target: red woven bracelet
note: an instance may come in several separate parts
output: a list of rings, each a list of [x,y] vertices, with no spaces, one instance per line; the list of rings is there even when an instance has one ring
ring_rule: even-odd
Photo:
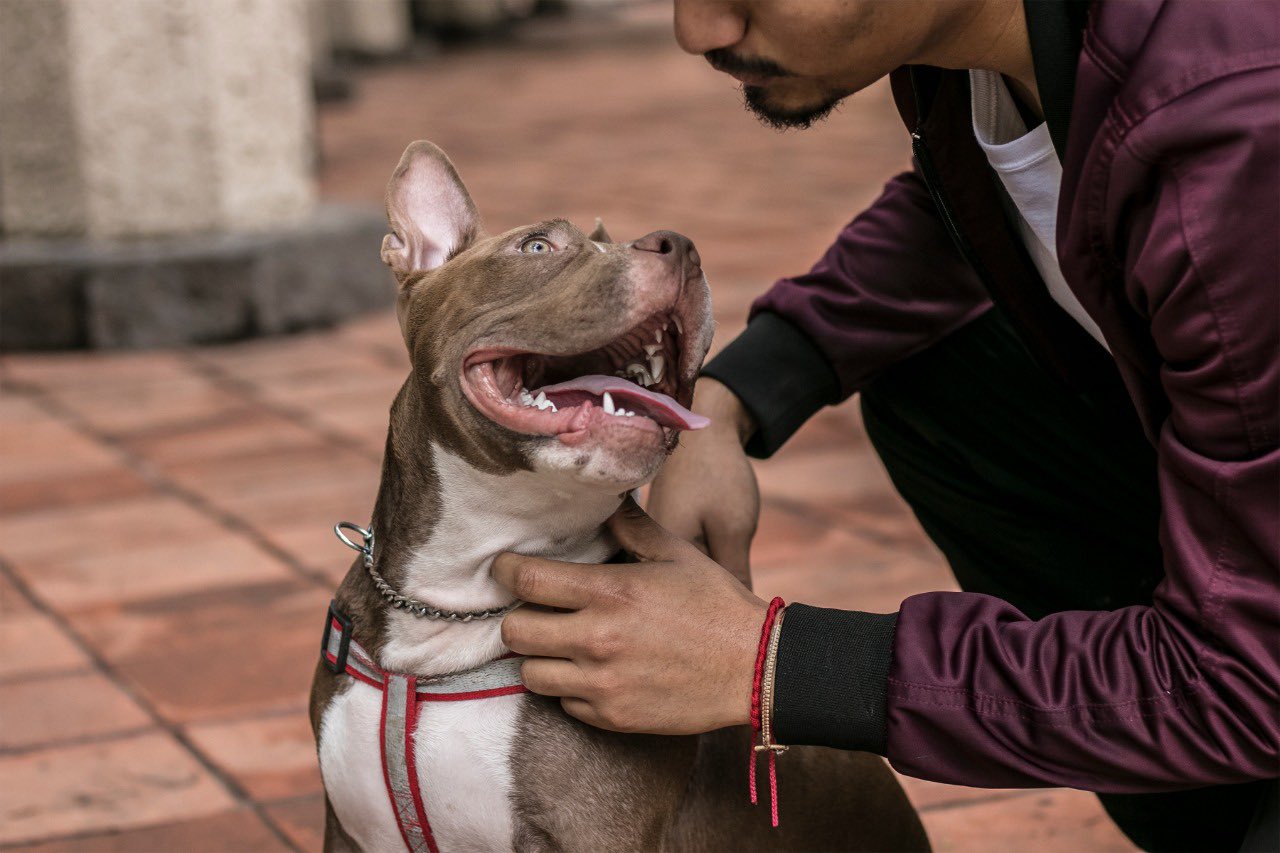
[[[772,826],[778,827],[777,781],[776,776],[776,754],[779,748],[771,742],[771,733],[762,733],[762,688],[765,675],[766,661],[771,634],[779,612],[786,604],[781,597],[774,597],[770,603],[762,626],[754,672],[751,698],[750,719],[753,733],[749,769],[749,787],[751,804],[756,804],[758,800],[756,778],[756,756],[759,751],[768,751]]]

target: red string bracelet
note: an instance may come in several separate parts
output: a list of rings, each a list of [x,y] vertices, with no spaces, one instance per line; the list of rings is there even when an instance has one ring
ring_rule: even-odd
[[[754,672],[751,697],[750,720],[753,733],[749,767],[749,788],[751,804],[756,804],[758,800],[756,778],[756,755],[762,751],[768,751],[772,826],[777,827],[779,823],[777,797],[776,754],[786,749],[772,742],[772,731],[763,723],[771,713],[762,714],[762,696],[766,672],[766,660],[775,623],[779,613],[786,604],[781,597],[774,597],[770,603],[762,626]]]

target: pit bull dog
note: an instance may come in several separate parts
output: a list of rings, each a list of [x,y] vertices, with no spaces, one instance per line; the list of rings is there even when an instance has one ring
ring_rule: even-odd
[[[489,577],[490,561],[503,550],[586,563],[605,562],[618,550],[602,525],[629,492],[652,479],[681,432],[706,423],[686,408],[713,330],[708,288],[693,243],[675,232],[655,232],[629,243],[613,243],[600,225],[590,236],[558,219],[486,237],[474,206],[449,159],[429,142],[409,145],[385,194],[390,227],[381,249],[399,284],[397,311],[412,370],[392,405],[381,483],[368,532],[351,526],[360,555],[338,590],[329,614],[312,692],[311,714],[327,798],[326,849],[379,851],[538,850],[925,850],[928,844],[918,820],[893,776],[876,756],[797,747],[785,759],[786,819],[771,828],[767,809],[746,802],[750,731],[733,728],[689,738],[620,734],[591,728],[564,714],[557,701],[526,692],[500,635],[501,616],[518,603]]]

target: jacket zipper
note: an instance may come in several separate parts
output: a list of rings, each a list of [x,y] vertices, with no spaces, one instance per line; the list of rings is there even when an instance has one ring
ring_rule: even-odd
[[[927,145],[920,131],[916,130],[911,133],[913,155],[919,165],[923,181],[941,216],[945,227],[961,254],[975,271],[985,281],[986,277],[969,242],[960,229],[946,198],[941,191],[935,165]]]
[[[944,194],[931,153],[921,130],[924,113],[915,71],[913,66],[909,73],[916,110],[916,127],[911,133],[913,155],[920,167],[921,177],[943,220],[944,225],[957,248],[990,293],[989,278],[971,245],[961,230]]]

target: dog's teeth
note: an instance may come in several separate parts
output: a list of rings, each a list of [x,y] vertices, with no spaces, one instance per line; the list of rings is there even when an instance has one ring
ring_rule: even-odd
[[[665,322],[664,326],[657,329],[655,333],[655,339],[657,343],[661,344],[663,337],[663,331],[665,327]]]
[[[547,402],[547,399],[545,393],[540,391],[538,395],[535,399],[535,403],[541,407],[543,403]]]
[[[665,363],[664,357],[659,354],[651,354],[649,361],[653,379],[656,382],[660,382],[664,373]]]
[[[682,325],[678,316],[675,316],[672,318],[677,332],[682,335],[683,333]]]
[[[657,353],[662,347],[659,343],[645,345],[643,348],[646,354],[651,357]]]
[[[603,392],[602,403],[604,411],[608,414],[612,414],[615,412],[615,408],[613,400],[609,392]]]

